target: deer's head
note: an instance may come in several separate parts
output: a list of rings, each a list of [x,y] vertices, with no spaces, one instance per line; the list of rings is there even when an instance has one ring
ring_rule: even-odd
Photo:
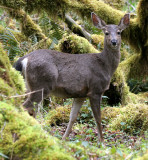
[[[107,46],[112,49],[116,49],[120,47],[121,43],[121,32],[129,26],[130,20],[130,14],[125,14],[123,18],[120,21],[119,25],[115,25],[109,24],[111,25],[106,25],[106,23],[94,13],[93,14],[93,11],[91,15],[94,26],[96,26],[98,29],[102,29],[105,35],[104,44],[105,42],[104,46]]]

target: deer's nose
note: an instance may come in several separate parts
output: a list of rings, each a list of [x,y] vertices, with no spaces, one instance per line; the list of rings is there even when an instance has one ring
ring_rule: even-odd
[[[111,41],[112,45],[115,46],[117,45],[117,41],[118,40],[114,39],[112,40]]]

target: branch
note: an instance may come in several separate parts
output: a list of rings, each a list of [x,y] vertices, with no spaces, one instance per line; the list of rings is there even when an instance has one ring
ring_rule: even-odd
[[[85,37],[87,40],[91,40],[91,35],[82,27],[75,22],[71,17],[66,14],[65,17],[65,21],[68,26],[71,31],[72,29],[72,31],[80,36]]]

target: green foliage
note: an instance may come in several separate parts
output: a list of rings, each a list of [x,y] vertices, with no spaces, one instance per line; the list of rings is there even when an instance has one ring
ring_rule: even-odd
[[[130,85],[130,90],[131,92],[136,94],[140,92],[148,92],[148,79],[142,81],[134,79],[129,79],[128,82],[129,87]]]
[[[20,45],[18,41],[16,39],[14,35],[11,31],[11,30],[6,28],[5,33],[6,34],[0,34],[0,42],[1,40],[4,46],[5,46],[4,49],[7,50],[8,54],[9,57],[11,61],[13,60],[15,56],[20,55],[24,52],[23,51],[19,46]]]

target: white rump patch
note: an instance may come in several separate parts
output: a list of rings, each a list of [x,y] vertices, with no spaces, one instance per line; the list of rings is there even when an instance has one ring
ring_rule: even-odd
[[[28,58],[24,58],[26,59],[23,59],[21,63],[22,63],[22,70],[24,75],[26,75],[26,71],[28,60]]]
[[[23,59],[21,63],[22,63],[22,73],[25,80],[26,88],[27,88],[27,92],[30,91],[30,88],[28,84],[27,77],[27,70],[28,58],[24,58],[26,59]]]

